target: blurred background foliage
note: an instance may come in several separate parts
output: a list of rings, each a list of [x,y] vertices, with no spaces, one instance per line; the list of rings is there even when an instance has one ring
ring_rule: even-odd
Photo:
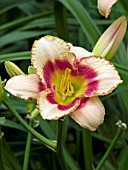
[[[27,69],[30,64],[30,53],[33,42],[43,36],[48,35],[54,35],[74,44],[75,45],[84,47],[89,51],[91,51],[100,36],[114,20],[123,15],[128,19],[128,5],[127,0],[121,0],[113,6],[112,11],[108,19],[106,19],[100,15],[97,9],[97,0],[60,0],[56,1],[46,0],[21,0],[23,1],[15,0],[1,0],[0,3],[0,75],[2,80],[9,79],[4,67],[4,62],[9,60],[14,62],[16,64],[27,74]],[[93,159],[94,166],[98,166],[97,165],[107,149],[115,135],[117,130],[116,121],[121,120],[127,124],[128,124],[128,51],[127,47],[128,37],[128,32],[127,32],[119,49],[112,61],[124,82],[110,94],[101,98],[105,106],[106,112],[105,121],[96,131],[92,133]],[[4,104],[1,104],[0,113],[0,117],[6,117],[6,121],[3,126],[2,129],[4,133],[2,149],[1,155],[3,155],[4,163],[6,166],[6,170],[21,170],[23,162],[27,134],[24,128],[16,119]],[[64,138],[65,146],[63,153],[66,159],[70,162],[69,169],[74,170],[81,170],[85,169],[83,152],[82,129],[68,117],[66,117],[65,134]],[[33,139],[30,155],[29,170],[56,170],[61,169],[57,157],[55,153],[47,148],[34,138]],[[128,136],[126,131],[121,137],[116,144],[113,150],[103,166],[102,170],[128,170]],[[44,121],[39,115],[36,119],[40,122],[36,129],[39,132],[50,139],[55,140],[57,139],[57,121]],[[11,101],[20,115],[27,121],[26,115],[28,112],[28,106],[30,103],[10,95]]]

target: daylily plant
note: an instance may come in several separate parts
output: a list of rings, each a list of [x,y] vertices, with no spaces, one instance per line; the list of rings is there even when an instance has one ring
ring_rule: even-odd
[[[105,109],[98,96],[106,95],[116,88],[118,84],[122,82],[113,64],[101,57],[97,57],[93,54],[80,47],[75,47],[61,39],[51,36],[46,36],[34,42],[31,53],[31,61],[34,68],[37,74],[26,75],[22,75],[16,76],[10,79],[7,83],[5,89],[14,95],[20,97],[24,99],[36,100],[40,112],[43,119],[56,120],[64,116],[68,115],[83,127],[93,131],[103,122],[105,113]]]

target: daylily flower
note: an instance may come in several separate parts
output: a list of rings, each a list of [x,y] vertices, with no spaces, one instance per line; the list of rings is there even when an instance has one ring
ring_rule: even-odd
[[[43,119],[56,120],[64,116],[68,115],[83,127],[93,131],[102,123],[105,115],[105,110],[103,105],[98,97],[109,93],[116,88],[118,84],[122,82],[113,64],[101,57],[96,57],[91,53],[80,47],[75,47],[56,37],[50,36],[45,36],[39,40],[34,42],[32,49],[31,56],[31,61],[36,73],[27,76],[23,75],[12,77],[7,83],[5,89],[11,93],[24,99],[28,99],[37,100],[38,107],[43,118]]]
[[[108,14],[109,15],[111,11],[111,7],[118,1],[116,0],[98,0],[98,9],[101,15],[106,16],[104,17],[108,18]]]

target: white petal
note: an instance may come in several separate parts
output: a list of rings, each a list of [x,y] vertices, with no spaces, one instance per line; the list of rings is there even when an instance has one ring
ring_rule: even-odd
[[[90,52],[88,52],[88,51],[81,47],[74,46],[70,46],[70,52],[73,52],[75,55],[77,60],[79,60],[84,57],[87,57],[95,55],[94,54]]]
[[[74,60],[74,56],[73,54],[69,52],[69,45],[63,40],[56,37],[50,36],[47,36],[43,37],[37,41],[35,41],[33,45],[32,50],[31,60],[33,65],[36,70],[36,72],[43,81],[43,69],[47,62],[50,61],[53,65],[54,67],[55,60],[65,60],[65,59],[72,62],[73,58]],[[47,71],[48,73],[48,70]]]
[[[97,129],[99,125],[101,125],[103,123],[105,112],[104,106],[103,105],[98,97],[91,97],[86,101],[84,102],[86,103],[81,103],[80,107],[78,107],[78,109],[72,113],[70,115],[72,119],[73,119],[81,126],[90,130],[93,131]]]
[[[120,77],[113,64],[101,57],[100,57],[90,56],[92,57],[88,57],[82,60],[81,63],[83,65],[85,65],[93,69],[96,74],[96,76],[92,79],[90,78],[89,81],[91,81],[86,83],[90,84],[89,83],[93,85],[93,82],[97,81],[98,83],[96,90],[92,92],[89,96],[105,95],[111,92],[117,87],[119,83],[122,83],[122,79],[121,81]],[[93,75],[89,75],[88,78],[91,77]]]
[[[60,110],[58,107],[58,103],[56,103],[52,102],[55,104],[50,103],[48,100],[47,95],[50,93],[47,91],[43,91],[39,93],[38,102],[37,100],[38,104],[38,107],[40,111],[40,113],[43,119],[54,120],[56,120],[64,116],[68,115],[72,112],[78,107],[79,103],[79,101],[76,101],[76,102],[73,106],[68,109]],[[52,98],[51,101],[53,100]]]
[[[42,89],[43,91],[44,87],[42,83],[41,83],[39,78],[38,78],[36,74],[32,74],[27,76],[24,75],[16,76],[8,80],[5,87],[6,90],[15,96],[17,96],[24,99],[35,99],[33,100],[37,99],[38,94]]]
[[[112,4],[113,5],[118,1],[116,0],[98,0],[98,9],[101,15],[105,16],[107,18],[111,11]]]

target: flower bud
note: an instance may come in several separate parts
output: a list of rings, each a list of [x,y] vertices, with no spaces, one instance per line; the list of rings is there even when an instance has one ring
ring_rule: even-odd
[[[0,125],[3,125],[5,122],[6,121],[5,117],[0,117]]]
[[[128,130],[127,129],[127,126],[125,122],[124,124],[121,120],[117,120],[119,121],[115,124],[119,127],[117,128],[119,128],[123,130],[124,131]]]
[[[121,43],[126,31],[127,26],[127,22],[125,17],[123,16],[119,18],[115,21],[115,22],[111,24],[109,28],[103,33],[98,41],[95,46],[93,50],[94,55],[99,56],[105,57],[107,60],[111,60],[114,55],[118,49],[120,44]]]
[[[5,65],[6,70],[10,77],[13,77],[19,75],[24,75],[24,74],[20,69],[19,67],[18,67],[13,63],[9,61],[7,61],[6,60]]]
[[[28,69],[28,74],[30,75],[31,74],[35,74],[35,71],[33,67],[31,66],[29,66]]]
[[[111,11],[111,7],[118,1],[116,0],[98,0],[98,9],[101,15],[106,16],[104,17],[108,18],[108,14],[109,15]]]

